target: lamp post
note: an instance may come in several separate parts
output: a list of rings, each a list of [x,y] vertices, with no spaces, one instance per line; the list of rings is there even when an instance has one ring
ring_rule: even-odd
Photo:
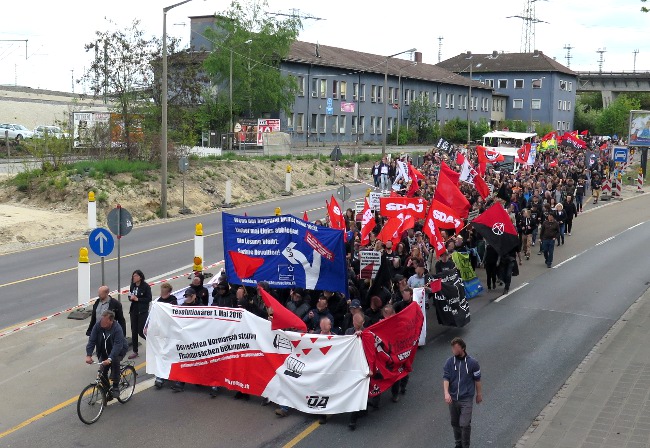
[[[382,159],[386,154],[387,127],[387,100],[386,96],[388,89],[387,73],[388,69],[388,60],[393,57],[406,53],[413,53],[417,49],[413,48],[386,57],[385,62],[384,82],[383,91],[384,110],[383,114],[382,127]]]
[[[180,2],[163,8],[163,25],[162,48],[162,103],[161,146],[161,205],[160,210],[162,219],[167,218],[167,117],[168,86],[167,71],[167,40],[166,20],[168,11],[178,6],[182,5],[192,0],[184,0]]]
[[[397,126],[396,145],[399,146],[399,142],[400,126],[402,119],[402,98],[399,98],[403,95],[403,91],[401,83],[402,70],[408,67],[412,66],[417,65],[417,61],[414,61],[409,64],[400,68],[399,70],[398,85],[398,121]]]

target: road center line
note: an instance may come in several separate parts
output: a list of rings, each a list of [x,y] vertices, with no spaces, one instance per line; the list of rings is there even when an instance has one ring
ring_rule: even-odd
[[[523,288],[529,284],[530,283],[526,282],[506,294],[502,295],[494,301],[498,303],[510,295]]]
[[[599,246],[605,243],[614,239],[615,237],[616,236],[611,236],[613,237],[610,237],[596,244],[595,246]]]
[[[637,227],[642,225],[643,223],[644,225],[644,222],[640,222],[642,223],[639,223],[635,225],[628,228],[628,230],[631,230]]]
[[[575,255],[571,257],[552,267],[555,269],[559,268],[559,267],[568,262],[572,261],[572,260],[577,258],[578,256],[579,255]]]

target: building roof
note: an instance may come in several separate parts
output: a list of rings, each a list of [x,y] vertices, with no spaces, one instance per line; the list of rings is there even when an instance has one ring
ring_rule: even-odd
[[[473,61],[473,73],[510,72],[558,72],[570,75],[577,76],[577,74],[567,67],[547,56],[541,51],[536,50],[532,53],[500,53],[495,51],[490,54],[473,54],[469,51],[458,55],[437,64],[437,66],[456,73],[467,72],[470,62]]]
[[[343,72],[360,72],[384,74],[386,56],[373,54],[301,41],[295,41],[292,45],[289,53],[283,61],[342,69]],[[469,87],[470,80],[439,66],[419,62],[414,66],[404,59],[392,58],[388,60],[388,74],[392,76],[401,76],[406,78]],[[471,81],[471,86],[475,88],[492,90],[482,83],[475,81]]]

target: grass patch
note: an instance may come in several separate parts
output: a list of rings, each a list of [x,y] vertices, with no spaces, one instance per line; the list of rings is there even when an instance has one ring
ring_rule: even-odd
[[[303,182],[299,181],[296,182],[296,187],[297,189],[301,189],[305,187],[304,186]]]
[[[73,168],[80,174],[86,173],[90,174],[93,169],[95,173],[99,173],[111,176],[122,173],[140,173],[158,168],[155,164],[149,162],[136,160],[106,159],[105,160],[95,161],[80,161],[73,164]]]

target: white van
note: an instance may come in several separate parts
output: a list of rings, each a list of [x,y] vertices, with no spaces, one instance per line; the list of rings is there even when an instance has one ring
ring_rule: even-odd
[[[517,151],[526,143],[532,143],[537,134],[535,133],[526,133],[503,131],[493,131],[483,135],[483,146],[497,151],[504,156],[505,160],[501,165],[506,165],[510,171],[514,173],[520,168],[520,164],[515,161],[517,155]]]

